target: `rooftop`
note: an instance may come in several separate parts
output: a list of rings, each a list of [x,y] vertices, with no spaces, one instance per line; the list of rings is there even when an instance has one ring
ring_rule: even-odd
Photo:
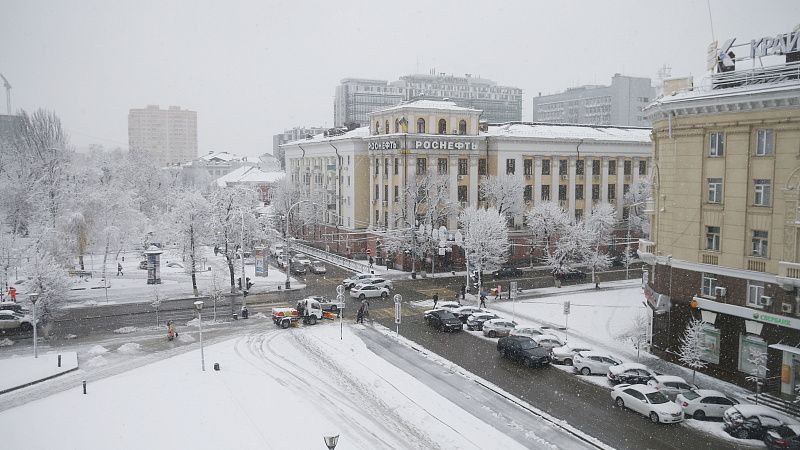
[[[310,138],[306,138],[288,142],[284,144],[281,144],[281,147],[309,143],[337,141],[347,139],[368,137],[370,134],[370,126],[364,126],[344,133],[340,135],[332,136],[326,136],[322,133],[315,135]]]
[[[457,106],[455,102],[446,100],[433,100],[421,99],[404,103],[380,110],[374,111],[373,114],[382,113],[399,110],[408,109],[423,109],[445,111],[476,112],[481,112],[478,109],[468,108]]]
[[[528,122],[509,122],[509,123],[489,125],[488,131],[481,134],[492,137],[512,137],[563,140],[608,141],[650,143],[651,128],[592,125],[559,124]]]
[[[246,183],[273,183],[285,178],[285,172],[266,172],[254,166],[243,166],[217,179],[216,184],[221,187],[225,187],[229,184]]]

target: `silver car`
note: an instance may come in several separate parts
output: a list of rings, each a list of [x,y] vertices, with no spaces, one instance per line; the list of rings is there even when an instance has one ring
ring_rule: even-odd
[[[591,349],[585,347],[577,346],[573,346],[568,344],[560,347],[556,347],[551,350],[551,361],[567,365],[572,365],[574,357],[577,353],[584,351],[590,351]]]
[[[483,335],[492,338],[503,336],[508,336],[511,330],[515,329],[516,323],[506,319],[491,319],[484,322],[482,329]]]
[[[605,353],[590,351],[583,351],[574,355],[572,364],[574,371],[583,375],[591,375],[595,374],[599,375],[603,375],[607,374],[609,367],[618,365],[623,363],[621,361]]]
[[[7,331],[18,330],[24,332],[30,332],[33,328],[33,323],[30,317],[17,314],[10,310],[0,310],[0,330]]]

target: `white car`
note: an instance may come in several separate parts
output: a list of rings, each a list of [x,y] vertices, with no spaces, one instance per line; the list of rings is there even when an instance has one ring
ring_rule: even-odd
[[[618,365],[623,363],[621,361],[607,354],[593,351],[583,351],[574,355],[572,364],[575,372],[588,376],[594,374],[598,374],[602,375],[608,373],[609,367]]]
[[[363,300],[366,298],[375,298],[380,297],[384,299],[389,297],[389,292],[388,288],[380,288],[376,286],[372,285],[364,285],[352,288],[349,295],[353,298],[357,298]]]
[[[453,314],[457,316],[464,324],[469,316],[476,313],[489,312],[478,307],[472,306],[462,306],[451,310]]]
[[[346,279],[342,281],[342,285],[347,289],[351,289],[357,284],[365,280],[376,278],[375,274],[355,274]]]
[[[560,347],[553,348],[551,351],[551,361],[556,362],[567,365],[572,365],[575,354],[584,351],[590,351],[591,349],[584,347],[578,346],[574,346],[567,344]]]
[[[10,310],[0,310],[0,331],[15,331],[28,332],[33,330],[33,322],[31,317],[18,314]]]
[[[557,347],[561,347],[566,344],[556,336],[547,334],[542,334],[544,335],[532,336],[532,339],[540,346],[545,348],[552,349]]]
[[[297,263],[301,264],[305,266],[309,266],[311,265],[311,261],[309,257],[303,254],[297,254],[296,259],[292,261],[293,264]]]
[[[438,302],[437,304],[437,308],[445,309],[451,312],[452,312],[461,307],[463,306],[459,303],[454,301],[444,301],[442,302]]]
[[[683,421],[683,412],[680,406],[675,403],[670,401],[665,395],[652,387],[640,384],[633,385],[625,384],[618,384],[611,392],[611,396],[617,406],[621,408],[628,408],[647,417],[654,423],[677,423]]]
[[[511,330],[515,329],[516,323],[506,319],[491,319],[484,322],[482,329],[483,335],[492,338],[503,336],[508,336]]]
[[[660,391],[673,401],[677,395],[698,388],[688,383],[681,377],[669,375],[656,375],[647,382],[648,385]]]
[[[684,414],[698,420],[702,420],[708,417],[722,418],[725,411],[732,406],[739,404],[739,402],[728,397],[719,391],[702,389],[696,389],[678,394],[675,401],[683,410]]]
[[[510,332],[510,336],[517,336],[532,337],[545,334],[541,329],[537,327],[527,326],[522,326],[518,325],[515,329]]]
[[[359,282],[355,287],[358,288],[359,286],[372,285],[376,286],[380,288],[386,287],[390,290],[394,288],[391,281],[380,278],[372,278],[370,279],[365,279]]]
[[[610,366],[607,373],[607,377],[612,384],[617,384],[621,383],[630,384],[645,384],[656,375],[655,373],[642,364],[636,363],[624,363],[614,366]]]

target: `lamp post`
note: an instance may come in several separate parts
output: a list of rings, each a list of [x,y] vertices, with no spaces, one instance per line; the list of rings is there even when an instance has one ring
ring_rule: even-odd
[[[204,353],[202,337],[202,317],[201,313],[203,306],[204,302],[199,300],[194,302],[194,305],[198,313],[199,329],[199,338],[201,354],[201,365],[202,371],[205,371],[204,358]]]
[[[327,435],[323,437],[326,445],[329,450],[334,450],[338,442],[339,436],[340,435]]]
[[[32,303],[33,319],[33,339],[34,357],[38,359],[37,338],[37,330],[36,307],[36,303],[38,299],[39,293],[29,293],[29,299]]]

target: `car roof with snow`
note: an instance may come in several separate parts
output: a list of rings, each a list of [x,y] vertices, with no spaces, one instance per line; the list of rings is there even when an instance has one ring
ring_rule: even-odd
[[[660,383],[673,382],[678,382],[688,384],[686,380],[681,377],[672,375],[656,375],[652,378]]]
[[[550,334],[541,334],[543,335],[534,336],[533,339],[537,341],[542,340],[555,340],[561,342],[559,338],[557,336]]]
[[[692,391],[699,395],[698,399],[702,398],[703,397],[727,397],[726,395],[720,392],[715,390],[703,389],[693,389]]]
[[[488,324],[504,323],[508,322],[509,323],[513,323],[512,321],[507,319],[501,318],[494,318],[496,319],[491,319],[486,321],[484,325],[484,326]]]
[[[581,356],[582,357],[590,357],[594,356],[598,357],[611,358],[615,360],[619,359],[607,353],[596,351],[582,351],[577,354]]]
[[[633,369],[644,370],[650,372],[652,371],[642,364],[638,363],[625,363],[618,365],[611,368],[616,372],[622,372]]]
[[[780,419],[787,424],[798,424],[798,422],[768,407],[761,405],[740,404],[731,407],[739,411],[743,416],[748,417],[762,415]]]
[[[477,312],[486,311],[476,306],[471,306],[467,305],[469,306],[462,306],[453,310],[453,312],[462,313],[471,312]]]
[[[644,384],[618,384],[613,390],[623,390],[629,388],[637,391],[645,395],[657,392],[660,392],[651,386]]]
[[[483,318],[487,317],[494,318],[500,318],[494,316],[498,316],[494,313],[488,312],[478,312],[480,313],[475,313],[470,316],[470,317],[476,318]]]

